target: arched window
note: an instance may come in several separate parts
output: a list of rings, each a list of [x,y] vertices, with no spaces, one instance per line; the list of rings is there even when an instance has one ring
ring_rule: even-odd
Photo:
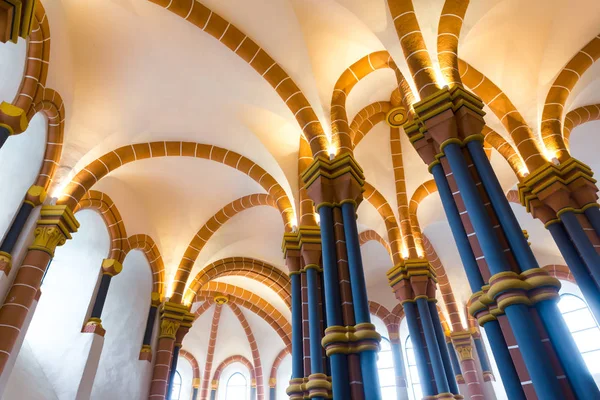
[[[410,336],[408,336],[405,342],[405,352],[408,370],[408,374],[409,394],[413,400],[420,400],[423,396],[418,372],[416,359],[412,343]]]
[[[248,391],[246,378],[241,373],[237,372],[229,377],[226,387],[226,393],[225,400],[246,400],[247,398]]]
[[[180,374],[179,371],[175,371],[175,374],[173,378],[173,382],[171,390],[171,394],[170,399],[173,400],[180,400],[181,389],[182,379]]]
[[[588,368],[592,374],[596,374],[600,373],[600,329],[585,301],[574,294],[566,293],[559,296],[560,300],[558,304],[559,309],[581,353]]]
[[[380,383],[382,398],[384,400],[397,400],[395,380],[395,375],[391,345],[388,339],[383,336],[380,344],[381,348],[378,354],[378,358],[377,365]]]

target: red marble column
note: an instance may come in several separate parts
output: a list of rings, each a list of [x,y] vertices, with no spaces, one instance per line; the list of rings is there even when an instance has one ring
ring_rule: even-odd
[[[3,373],[11,354],[15,350],[15,346],[29,311],[37,295],[45,272],[57,246],[63,245],[71,237],[70,233],[75,232],[79,225],[69,208],[65,206],[49,206],[43,206],[34,234],[34,240],[28,251],[0,310],[0,375]]]
[[[462,371],[462,375],[467,386],[468,392],[471,399],[476,400],[484,399],[483,389],[480,381],[476,363],[473,354],[474,350],[471,341],[471,337],[469,332],[465,332],[465,334],[453,334],[452,340],[455,347]]]
[[[160,331],[156,354],[156,359],[154,367],[149,396],[149,400],[165,399],[168,385],[169,374],[176,337],[177,330],[179,329],[181,321],[174,319],[162,317],[160,324]]]

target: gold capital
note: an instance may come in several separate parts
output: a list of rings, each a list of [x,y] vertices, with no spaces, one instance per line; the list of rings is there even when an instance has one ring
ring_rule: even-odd
[[[180,321],[176,321],[168,318],[164,318],[161,320],[160,333],[159,338],[170,338],[175,340],[177,331],[181,325]]]
[[[471,345],[466,345],[462,346],[457,346],[456,349],[457,354],[461,362],[462,361],[469,360],[473,360],[472,347]]]
[[[49,225],[45,226],[39,226],[35,229],[34,234],[34,240],[33,244],[28,249],[34,250],[38,250],[43,251],[53,256],[55,251],[56,247],[65,244],[67,239],[63,232],[56,226]]]

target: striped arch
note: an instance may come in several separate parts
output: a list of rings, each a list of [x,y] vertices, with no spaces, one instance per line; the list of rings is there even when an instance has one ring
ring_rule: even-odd
[[[338,153],[351,153],[353,148],[346,108],[346,99],[351,91],[357,83],[371,73],[379,69],[390,68],[395,72],[399,88],[402,95],[403,89],[400,83],[404,81],[404,78],[387,51],[379,51],[367,55],[354,63],[342,73],[335,85],[333,92],[331,104],[331,114],[333,143],[338,149]]]
[[[192,282],[186,294],[186,300],[191,301],[201,289],[208,282],[220,277],[233,275],[240,276],[245,276],[263,284],[267,286],[277,293],[288,306],[291,306],[291,285],[289,277],[282,272],[277,268],[265,262],[251,258],[243,257],[229,257],[212,263],[201,270],[196,276]]]
[[[193,372],[193,379],[195,380],[200,379],[200,371],[198,362],[196,358],[189,352],[183,349],[179,350],[179,355],[189,361],[192,366]]]
[[[519,154],[515,151],[514,147],[499,134],[486,125],[483,128],[482,133],[484,137],[485,143],[487,143],[497,150],[499,154],[503,156],[506,160],[519,179],[523,178],[528,170],[524,164]]]
[[[299,205],[300,217],[298,222],[300,226],[316,226],[318,225],[316,220],[314,208],[314,203],[310,197],[308,196],[302,176],[305,170],[309,167],[313,160],[308,143],[302,135],[300,139],[298,159],[298,183],[299,193],[298,197],[299,201]]]
[[[64,194],[59,198],[58,203],[74,207],[82,196],[97,182],[111,172],[126,164],[144,159],[164,157],[192,157],[215,161],[233,168],[247,175],[265,189],[267,193],[275,199],[283,220],[286,232],[292,231],[293,211],[292,205],[284,190],[271,175],[258,165],[247,158],[235,152],[216,146],[191,142],[175,141],[154,142],[142,143],[123,146],[105,154],[79,171],[65,189]]]
[[[419,24],[414,11],[412,0],[388,0],[388,4],[398,37],[413,80],[418,88],[419,96],[422,99],[436,92],[439,88],[436,82],[435,72],[420,29]]]
[[[277,373],[282,361],[287,355],[291,354],[290,350],[286,347],[281,350],[276,357],[271,368],[269,383],[269,387],[271,388],[275,388],[277,383]]]
[[[449,86],[462,85],[461,79],[458,68],[458,46],[459,38],[465,14],[469,5],[469,0],[445,0],[439,21],[438,27],[437,46],[437,54],[440,67],[443,76]]]
[[[451,327],[451,331],[457,332],[463,330],[457,303],[444,267],[432,244],[424,234],[423,236],[423,243],[426,257],[435,271],[441,295],[443,299],[445,308],[448,313]]]
[[[517,190],[510,190],[506,195],[508,201],[512,203],[520,204],[519,194]]]
[[[390,206],[385,198],[372,186],[369,183],[365,182],[363,195],[365,200],[366,200],[375,207],[378,212],[383,219],[385,224],[392,253],[392,260],[395,265],[399,263],[402,256],[400,247],[401,239],[401,234],[396,221],[396,218]]]
[[[212,298],[205,298],[207,299],[203,302],[201,304],[198,308],[194,313],[194,320],[195,320],[205,313],[214,303],[214,302]]]
[[[131,235],[127,240],[128,245],[127,248],[127,252],[134,250],[139,250],[143,252],[150,266],[152,273],[153,291],[160,295],[161,301],[164,297],[165,293],[165,266],[158,247],[150,236],[142,234]]]
[[[230,301],[251,311],[266,321],[278,334],[286,346],[291,346],[291,325],[281,313],[268,302],[259,296],[245,289],[233,285],[220,282],[210,282],[205,285],[203,290],[196,295],[196,301],[209,298],[213,298],[218,295],[227,295]]]
[[[412,196],[409,203],[409,215],[413,234],[418,251],[424,253],[422,235],[417,216],[418,207],[425,198],[431,194],[437,192],[437,187],[434,180],[429,180],[420,185],[415,191]]]
[[[397,337],[399,333],[400,320],[400,316],[391,312],[384,306],[378,303],[373,301],[369,301],[369,309],[370,313],[376,316],[382,320],[385,324],[388,331],[388,336],[391,341]]]
[[[128,243],[126,230],[120,213],[112,200],[107,194],[94,190],[90,190],[82,198],[73,212],[86,209],[93,209],[100,213],[108,229],[111,243],[111,247],[109,253],[108,258],[117,260],[122,264],[128,251]]]
[[[215,371],[213,377],[213,381],[218,382],[223,371],[226,367],[232,364],[236,363],[240,363],[244,365],[248,369],[250,376],[252,380],[256,379],[254,368],[252,364],[248,359],[243,356],[239,355],[235,355],[227,358],[221,362]]]
[[[552,276],[560,280],[570,281],[568,282],[577,283],[571,272],[568,266],[564,265],[553,264],[549,264],[541,268],[546,271]]]
[[[216,343],[218,333],[218,329],[223,305],[218,303],[217,303],[214,311],[212,320],[208,346],[207,351],[206,359],[204,367],[203,380],[200,397],[202,399],[206,399],[209,385],[208,385],[210,377],[214,355],[214,351]]]
[[[496,115],[507,131],[515,144],[519,154],[523,157],[525,164],[530,171],[534,171],[546,162],[540,150],[536,139],[530,127],[505,93],[482,73],[464,61],[459,58],[458,65],[462,82],[479,97],[492,111]]]
[[[229,306],[238,319],[243,328],[248,340],[250,346],[254,364],[254,384],[256,385],[257,393],[257,400],[264,400],[264,383],[262,367],[258,346],[256,340],[249,323],[239,307],[233,303],[229,304]]]
[[[569,158],[569,154],[563,139],[562,120],[565,104],[572,90],[581,77],[585,72],[600,56],[600,35],[596,36],[577,53],[565,66],[558,75],[549,90],[542,113],[541,130],[542,137],[545,148],[554,153],[561,162]]]
[[[568,150],[569,148],[569,142],[571,133],[574,128],[578,126],[586,123],[591,121],[595,121],[600,119],[600,104],[595,104],[593,105],[584,106],[573,110],[566,114],[564,121],[563,137]]]
[[[213,234],[231,218],[244,210],[258,206],[269,206],[277,208],[276,200],[268,194],[252,194],[240,198],[228,204],[220,210],[204,224],[200,230],[195,235],[186,249],[176,272],[173,284],[173,292],[172,301],[177,302],[181,301],[182,296],[190,274],[195,262],[201,251]]]
[[[365,107],[358,112],[352,121],[349,128],[350,130],[350,137],[355,148],[371,129],[378,123],[384,120],[391,107],[391,102],[379,101],[371,104]]]
[[[183,18],[218,40],[249,64],[253,68],[272,86],[294,115],[310,146],[312,154],[316,157],[321,154],[327,155],[328,140],[316,115],[305,96],[293,80],[271,56],[249,37],[232,24],[197,1],[193,0],[148,0]]]
[[[367,242],[372,241],[376,241],[380,243],[384,247],[392,260],[392,253],[389,245],[387,241],[379,235],[376,231],[372,230],[367,230],[359,233],[359,243],[361,246]]]

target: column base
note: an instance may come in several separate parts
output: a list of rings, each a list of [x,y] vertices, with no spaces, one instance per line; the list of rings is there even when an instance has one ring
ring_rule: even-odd
[[[101,319],[92,317],[86,323],[82,330],[82,333],[91,333],[99,336],[104,337],[106,332],[101,323]]]
[[[139,356],[139,360],[151,362],[152,360],[152,350],[150,345],[143,345],[140,351]]]

